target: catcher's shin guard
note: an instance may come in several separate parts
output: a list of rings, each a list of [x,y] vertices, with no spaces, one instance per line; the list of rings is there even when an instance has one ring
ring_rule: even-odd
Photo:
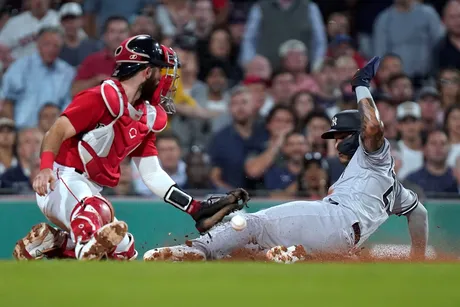
[[[71,214],[71,222],[70,224],[74,241],[82,243],[88,242],[97,231],[103,226],[114,221],[114,213],[113,208],[110,202],[104,198],[99,196],[86,197],[79,203],[76,205]]]
[[[27,235],[16,243],[13,253],[13,257],[17,260],[37,260],[45,257],[50,258],[68,258],[70,257],[66,250],[66,246],[71,248],[74,246],[67,246],[73,244],[69,238],[69,234],[62,230],[57,229],[45,223],[41,223],[34,226]]]

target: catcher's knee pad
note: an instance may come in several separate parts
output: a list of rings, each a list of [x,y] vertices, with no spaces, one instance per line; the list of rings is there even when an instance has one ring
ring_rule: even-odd
[[[89,241],[99,228],[114,221],[114,211],[110,202],[101,196],[92,196],[83,199],[74,209],[71,214],[71,222],[70,224],[73,238],[75,242],[81,242],[83,243]]]
[[[127,233],[124,238],[123,241],[118,244],[115,250],[112,254],[109,255],[109,258],[117,260],[133,260],[137,259],[138,253],[135,248],[135,242],[134,237],[131,233]]]

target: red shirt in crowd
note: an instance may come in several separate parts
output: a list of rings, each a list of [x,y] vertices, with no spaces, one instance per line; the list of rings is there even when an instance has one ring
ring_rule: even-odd
[[[79,67],[75,79],[76,81],[83,80],[87,80],[92,78],[98,75],[105,75],[110,76],[115,68],[116,64],[114,56],[108,50],[104,49],[104,50],[91,54],[87,57],[85,59]]]

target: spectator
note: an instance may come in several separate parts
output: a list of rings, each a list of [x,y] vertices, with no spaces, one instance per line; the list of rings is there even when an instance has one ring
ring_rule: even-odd
[[[390,53],[383,56],[377,72],[375,80],[380,92],[386,92],[390,91],[387,89],[389,78],[396,75],[400,75],[403,73],[402,64],[402,60],[398,55]]]
[[[160,31],[159,27],[156,23],[153,17],[147,14],[144,13],[133,16],[132,21],[130,25],[130,36],[133,36],[145,34],[149,35],[159,41],[161,40]]]
[[[70,101],[70,86],[75,73],[74,68],[62,60],[58,58],[63,42],[62,34],[59,28],[44,28],[39,32],[38,43],[38,51],[31,55],[22,58],[14,62],[5,75],[0,95],[3,102],[3,115],[14,119],[17,126],[21,128],[26,127],[36,127],[38,123],[37,115],[42,106],[51,101],[63,109]]]
[[[186,94],[191,95],[194,99],[201,98],[203,94],[206,90],[206,84],[198,79],[198,71],[199,73],[198,61],[196,51],[196,38],[189,36],[181,35],[176,38],[173,47],[177,54],[181,62],[180,77],[183,89]]]
[[[373,50],[372,35],[374,23],[379,13],[388,7],[393,3],[393,0],[381,0],[377,1],[357,0],[347,1],[348,3],[352,2],[353,4],[352,10],[354,14],[352,19],[353,21],[354,28],[357,33],[357,38],[359,46],[359,51],[364,55],[368,57],[374,56]]]
[[[397,112],[398,128],[401,138],[401,139],[398,143],[400,150],[402,165],[397,177],[402,180],[409,174],[418,170],[423,166],[423,158],[422,137],[421,133],[423,129],[423,124],[421,114],[421,108],[417,103],[408,101],[401,104],[397,107]]]
[[[406,176],[408,181],[418,185],[427,193],[458,193],[458,185],[456,181],[451,168],[447,166],[447,158],[449,150],[449,145],[447,136],[445,132],[441,130],[435,130],[428,133],[423,145],[424,149],[424,156],[425,162],[423,167],[419,170]]]
[[[393,157],[394,161],[394,167],[393,169],[397,177],[399,178],[399,171],[401,168],[403,164],[400,149],[398,144],[399,143],[390,141],[391,151],[391,156]],[[423,203],[426,197],[424,192],[419,186],[408,181],[404,179],[400,181],[404,187],[411,190],[417,194],[418,196],[419,201]]]
[[[395,0],[393,5],[386,9],[378,15],[374,25],[374,55],[383,55],[389,53],[395,53],[401,57],[405,73],[414,78],[426,78],[430,70],[431,53],[434,46],[443,35],[444,29],[437,13],[431,6],[421,3],[415,0]]]
[[[24,190],[27,190],[31,188],[31,182],[30,178],[31,172],[34,168],[39,157],[40,148],[43,137],[43,133],[37,128],[25,128],[27,129],[20,130],[18,134],[17,151],[19,163],[15,166],[10,168],[0,177],[1,187],[7,189],[13,189],[16,193],[20,193]]]
[[[439,93],[436,88],[427,86],[421,89],[418,95],[417,101],[421,108],[422,115],[422,119],[424,126],[424,131],[434,130],[440,127],[442,120],[442,113],[440,97]]]
[[[8,48],[11,54],[14,59],[19,59],[25,56],[29,56],[33,54],[37,51],[36,46],[36,41],[38,38],[40,30],[45,27],[59,26],[59,18],[57,12],[50,9],[50,0],[30,0],[30,5],[29,10],[10,18],[3,28],[0,33],[0,43]]]
[[[104,189],[104,194],[107,195],[122,197],[125,196],[133,196],[137,195],[134,187],[133,180],[133,170],[130,158],[125,158],[120,165],[120,177],[118,185],[112,188]]]
[[[158,152],[158,157],[160,164],[165,172],[176,182],[179,187],[183,186],[187,180],[186,171],[186,164],[181,158],[181,146],[179,138],[176,135],[166,132],[157,135],[156,145]],[[153,196],[152,192],[149,190],[140,177],[138,170],[133,172],[134,184],[135,193],[146,196]],[[131,168],[133,168],[134,163],[131,163]]]
[[[455,104],[457,105],[453,105],[446,110],[444,121],[444,129],[447,134],[449,140],[450,148],[447,163],[449,167],[454,167],[457,157],[460,156],[460,104]]]
[[[357,105],[356,96],[352,89],[349,79],[341,84],[340,89],[341,94],[335,105],[326,109],[326,112],[330,118],[331,118],[340,111],[353,109],[357,109]]]
[[[457,191],[459,195],[460,193],[460,160],[460,156],[458,157],[457,157],[454,170],[454,175],[457,182]]]
[[[215,188],[212,183],[210,177],[210,173],[211,169],[210,164],[210,160],[209,156],[200,150],[195,146],[190,152],[187,156],[185,160],[187,166],[186,167],[187,180],[183,187],[186,190],[194,190],[192,194],[197,195],[197,190],[201,190],[206,194],[214,190]]]
[[[273,193],[272,196],[284,196],[302,198],[307,198],[311,200],[316,200],[321,199],[326,196],[330,183],[330,179],[328,174],[329,170],[329,166],[327,160],[322,157],[320,153],[316,152],[308,153],[302,158],[301,165],[301,169],[298,176],[297,176],[292,184],[281,193]]]
[[[18,162],[17,158],[16,158],[14,150],[16,134],[15,129],[14,121],[10,119],[4,117],[0,119],[0,176],[8,169],[17,166]]]
[[[230,15],[228,23],[229,29],[230,30],[234,45],[238,51],[238,55],[240,52],[240,46],[242,42],[244,34],[246,21],[247,21],[247,15],[245,11],[243,10],[237,9],[233,9],[230,14]]]
[[[129,26],[128,21],[123,17],[117,16],[113,16],[108,18],[103,29],[103,39],[105,47],[103,50],[92,54],[85,58],[79,67],[74,81],[72,85],[72,96],[86,89],[99,85],[104,80],[110,77],[116,65],[114,54],[116,49],[123,41],[129,37]]]
[[[266,57],[260,55],[256,55],[245,67],[244,75],[247,76],[256,76],[261,78],[264,80],[270,80],[272,75],[272,67],[270,63]]]
[[[230,84],[232,85],[242,78],[243,73],[236,63],[232,63],[232,53],[233,45],[230,31],[225,28],[216,28],[211,32],[207,46],[207,50],[200,52],[200,56],[199,60],[200,64],[200,71],[201,73],[199,77],[202,81],[206,78],[203,72],[207,72],[209,68],[214,62],[219,61],[223,64],[228,72],[228,77],[231,81]]]
[[[336,59],[336,60],[335,64],[337,77],[337,81],[340,89],[340,85],[351,78],[359,68],[355,60],[350,56],[341,56]]]
[[[295,113],[290,107],[282,105],[276,105],[269,113],[266,118],[266,122],[265,127],[269,136],[268,141],[263,147],[255,148],[251,151],[245,164],[245,170],[248,177],[255,180],[261,179],[269,168],[280,158],[281,149],[285,141],[286,136],[296,128],[297,120]]]
[[[397,105],[403,102],[412,100],[414,95],[414,89],[411,80],[407,75],[403,74],[397,74],[391,76],[388,81],[388,93],[391,97],[393,103]]]
[[[193,14],[195,23],[194,36],[200,40],[205,40],[209,37],[215,23],[215,14],[213,10],[212,0],[198,0],[194,2],[193,9]]]
[[[107,22],[114,16],[119,16],[124,19],[127,20],[150,5],[158,2],[155,0],[134,0],[124,1],[102,0],[84,0],[84,4],[83,6],[85,14],[85,26],[86,32],[89,36],[95,38],[100,36],[98,35],[105,33]]]
[[[335,61],[331,59],[324,61],[320,71],[316,73],[315,77],[320,87],[320,91],[316,94],[318,99],[318,105],[326,107],[333,105],[338,97],[340,92],[339,88],[340,84],[338,76],[336,69]]]
[[[224,63],[220,61],[215,61],[209,64],[210,65],[207,71],[205,72],[206,90],[202,92],[200,96],[197,96],[197,102],[207,111],[216,113],[218,115],[210,119],[203,120],[201,124],[201,131],[207,136],[220,130],[230,122],[230,117],[226,116],[226,113],[228,109],[228,78],[229,74]]]
[[[304,43],[300,41],[296,40],[288,40],[281,45],[279,49],[279,55],[281,59],[281,69],[288,72],[292,73],[294,77],[295,81],[295,91],[305,90],[313,93],[317,93],[319,91],[319,87],[315,79],[307,73],[308,69],[308,51]]]
[[[320,110],[316,110],[309,113],[305,120],[304,125],[304,130],[307,138],[307,142],[313,152],[319,152],[322,156],[326,156],[328,151],[327,148],[327,140],[321,138],[321,135],[330,128],[330,117],[324,112]]]
[[[279,105],[283,105],[288,106],[296,90],[294,77],[292,73],[285,71],[279,71],[274,73],[271,81],[271,96],[273,100],[268,101],[273,103],[273,105],[265,104],[261,110],[261,115],[266,116],[273,106]]]
[[[62,6],[59,12],[61,24],[64,30],[64,44],[59,57],[74,67],[78,67],[88,55],[99,50],[99,44],[95,41],[87,37],[83,30],[83,20],[82,15],[83,13],[81,7],[78,3],[73,2],[67,3]]]
[[[267,81],[257,76],[247,76],[242,82],[245,87],[247,87],[251,95],[251,99],[253,100],[254,104],[253,115],[257,121],[261,121],[264,115],[262,109],[264,112],[272,106],[273,106],[273,98],[269,95],[268,90]]]
[[[329,166],[326,159],[323,158],[320,153],[315,152],[313,153],[307,153],[304,158],[304,163],[302,172],[298,178],[297,190],[296,197],[306,197],[313,200],[318,200],[323,198],[327,195],[330,184],[330,179],[328,174]]]
[[[436,75],[440,69],[447,68],[453,68],[460,69],[460,2],[457,0],[448,0],[443,11],[443,19],[447,32],[439,41],[434,48],[432,58],[432,74]]]
[[[447,68],[441,70],[438,79],[438,86],[441,96],[441,103],[444,110],[450,106],[459,102],[460,100],[460,71],[455,69]]]
[[[221,130],[214,135],[208,147],[207,151],[210,155],[212,168],[211,171],[211,180],[214,186],[219,189],[226,190],[238,187],[248,187],[244,171],[241,166],[244,165],[247,155],[248,147],[261,144],[266,140],[256,133],[252,116],[253,108],[253,102],[248,91],[245,87],[237,87],[232,90],[229,107],[229,112],[232,119],[232,123]]]
[[[397,122],[396,117],[396,106],[392,102],[392,100],[390,96],[383,93],[378,94],[374,96],[374,100],[377,107],[379,111],[380,118],[384,125],[384,134],[387,139],[392,140],[396,140],[398,136]]]
[[[279,69],[280,61],[278,54],[278,46],[289,39],[296,39],[301,41],[306,45],[309,52],[309,57],[313,71],[320,67],[326,53],[327,41],[323,19],[317,5],[313,1],[293,0],[272,0],[270,1],[260,1],[254,4],[249,13],[247,24],[241,48],[240,58],[240,62],[244,67],[257,54],[267,57],[275,70]]]
[[[336,59],[342,56],[352,57],[356,64],[359,68],[363,67],[367,62],[363,56],[357,51],[354,45],[355,44],[353,40],[350,36],[346,35],[337,35],[333,39],[329,45],[327,56]],[[351,75],[347,77],[351,77]]]
[[[310,92],[306,91],[302,91],[298,92],[292,97],[291,106],[295,112],[298,118],[299,126],[300,130],[304,127],[302,125],[304,122],[309,113],[315,108],[315,103],[313,95]]]
[[[268,169],[264,175],[264,185],[265,189],[273,191],[276,190],[283,190],[293,183],[300,174],[302,169],[304,157],[308,150],[306,139],[304,135],[298,132],[291,132],[286,137],[281,149],[282,159],[280,159]]]
[[[187,180],[186,171],[186,166],[185,162],[181,158],[182,156],[180,142],[179,138],[176,135],[164,133],[157,136],[156,144],[158,151],[158,156],[160,163],[162,167],[165,171],[176,183],[180,188],[184,185]]]
[[[348,17],[345,13],[341,12],[334,12],[329,16],[327,24],[327,33],[329,41],[330,41],[339,35],[345,35],[349,36],[350,34],[350,21]]]
[[[193,20],[192,7],[192,2],[187,0],[173,0],[171,1],[167,1],[162,4],[158,5],[156,9],[156,14],[155,18],[160,26],[162,33],[163,38],[167,40],[162,42],[167,45],[170,45],[169,41],[172,41],[175,36],[189,32],[194,32],[195,26],[195,21]]]
[[[197,103],[197,99],[206,99],[208,91],[208,87],[204,82],[197,80],[198,68],[195,50],[196,38],[181,35],[177,37],[173,47],[177,54],[182,64],[179,73],[180,77],[177,81],[177,91],[175,96],[176,114],[169,116],[169,122],[168,126],[180,139],[182,147],[185,153],[193,144],[199,144],[204,145],[206,141],[206,137],[201,130],[202,122],[191,118],[196,118],[208,120],[221,115],[221,112],[210,111],[206,109],[200,104]]]

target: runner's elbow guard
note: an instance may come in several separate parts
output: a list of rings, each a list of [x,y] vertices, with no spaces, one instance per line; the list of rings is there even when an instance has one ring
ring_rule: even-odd
[[[174,206],[183,211],[187,212],[193,200],[192,197],[180,189],[167,173],[162,169],[159,163],[158,157],[154,156],[149,157],[135,158],[133,159],[146,186],[156,195],[163,198],[164,201]]]

